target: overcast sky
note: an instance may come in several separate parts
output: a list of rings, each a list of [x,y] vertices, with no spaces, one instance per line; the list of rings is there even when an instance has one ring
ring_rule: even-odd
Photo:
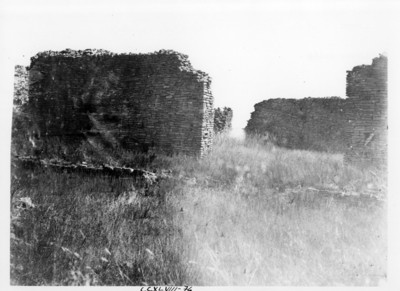
[[[279,97],[290,98],[337,96],[345,97],[345,83],[346,71],[357,65],[370,64],[373,58],[384,52],[390,55],[394,35],[399,34],[394,29],[394,22],[399,13],[391,1],[192,1],[55,1],[15,1],[3,2],[0,18],[2,47],[7,53],[7,64],[12,66],[16,64],[28,65],[30,57],[43,50],[101,48],[116,52],[151,52],[163,49],[171,49],[187,54],[194,67],[208,73],[213,78],[212,88],[215,100],[215,107],[225,106],[232,107],[234,114],[233,128],[244,128],[256,103],[266,99]]]

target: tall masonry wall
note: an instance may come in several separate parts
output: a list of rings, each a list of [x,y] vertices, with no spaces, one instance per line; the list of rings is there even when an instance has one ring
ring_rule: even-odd
[[[282,98],[265,100],[255,105],[255,109],[245,129],[246,134],[253,134],[266,135],[278,145],[294,149],[305,149],[321,151],[338,152],[345,150],[345,131],[343,130],[346,124],[345,119],[346,112],[345,99],[333,97],[327,98],[282,99]]]
[[[348,124],[347,128],[348,144],[347,150],[345,156],[346,160],[355,163],[371,162],[376,165],[385,166],[387,163],[387,134],[388,130],[387,117],[387,57],[382,55],[377,58],[374,58],[371,65],[356,66],[352,70],[347,72],[347,86],[346,91],[348,104],[353,108],[352,112],[348,116]]]
[[[80,51],[67,50],[59,52],[42,52],[32,58],[29,70],[29,98],[27,106],[33,122],[39,131],[39,138],[49,144],[53,138],[70,144],[79,143],[82,139],[99,140],[113,147],[142,151],[152,150],[168,154],[179,153],[201,156],[211,148],[213,135],[213,98],[210,87],[211,79],[207,74],[193,69],[187,56],[174,51],[164,51],[148,54],[115,54],[100,50],[90,50]]]

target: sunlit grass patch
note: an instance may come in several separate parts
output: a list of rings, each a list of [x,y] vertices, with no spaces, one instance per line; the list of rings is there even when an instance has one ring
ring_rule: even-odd
[[[321,198],[314,201],[309,199],[305,204],[298,201],[281,201],[279,196],[266,197],[251,201],[237,193],[219,189],[206,190],[189,188],[185,194],[172,203],[181,211],[175,211],[177,224],[181,227],[184,236],[197,252],[190,258],[202,280],[201,284],[222,285],[361,285],[377,284],[380,279],[385,277],[386,267],[386,243],[383,205],[366,205],[365,209],[355,206],[347,205],[345,201],[333,201],[329,198]]]
[[[185,238],[195,245],[195,255],[190,258],[201,279],[202,284],[225,285],[375,285],[386,276],[386,249],[385,202],[370,197],[371,191],[385,191],[385,177],[376,176],[372,169],[360,169],[344,164],[342,155],[282,149],[271,145],[263,146],[253,140],[243,141],[228,139],[217,141],[211,154],[202,160],[189,165],[191,175],[197,183],[185,185],[180,195],[173,195],[171,205],[176,205],[176,223],[181,228]],[[346,194],[350,192],[359,194],[353,197]]]

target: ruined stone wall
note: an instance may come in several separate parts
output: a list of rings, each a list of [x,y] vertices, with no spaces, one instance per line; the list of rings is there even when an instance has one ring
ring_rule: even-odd
[[[280,146],[291,148],[335,152],[344,151],[346,145],[345,138],[346,112],[345,99],[334,97],[328,98],[283,99],[283,98],[265,100],[255,105],[255,109],[245,129],[246,134],[251,134],[268,135],[270,139]]]
[[[61,52],[41,52],[31,59],[29,70],[29,113],[40,131],[40,138],[48,142],[55,138],[71,144],[78,143],[82,140],[95,140],[116,148],[120,147],[133,150],[146,151],[151,150],[164,153],[180,153],[201,156],[211,148],[213,133],[213,98],[210,87],[211,81],[207,74],[193,69],[187,56],[173,51],[162,51],[150,54],[115,54],[105,51],[88,50],[82,51],[65,50]]]
[[[347,128],[348,142],[348,148],[345,156],[346,160],[355,163],[366,162],[381,166],[385,166],[387,162],[387,60],[387,56],[381,56],[374,59],[371,65],[356,66],[352,70],[347,72],[347,85],[346,92],[348,99],[349,106],[353,106],[353,111],[348,116],[348,124]]]
[[[214,133],[219,133],[228,132],[230,131],[232,127],[232,123],[233,113],[232,109],[228,107],[223,107],[225,108],[216,108],[214,111]]]
[[[21,105],[26,103],[28,99],[28,75],[27,68],[23,66],[17,65],[16,67],[15,65],[14,78],[14,94],[13,101],[14,109],[20,110],[19,109]]]
[[[18,152],[24,154],[28,152],[28,147],[27,126],[28,128],[30,123],[30,119],[25,112],[26,104],[28,100],[28,73],[27,68],[19,65],[16,65],[14,73],[14,84],[13,107],[12,123],[11,138],[11,150],[14,155]]]
[[[245,130],[247,134],[254,134],[269,135],[278,145],[290,148],[318,150],[334,152],[344,152],[346,162],[366,164],[386,167],[387,161],[387,56],[381,56],[374,59],[371,65],[365,65],[357,66],[347,73],[346,99],[336,98],[272,99],[257,103]]]

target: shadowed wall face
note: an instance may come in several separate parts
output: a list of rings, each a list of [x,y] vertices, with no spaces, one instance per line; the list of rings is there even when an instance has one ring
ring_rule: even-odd
[[[343,152],[345,149],[345,122],[346,111],[345,100],[337,97],[320,98],[286,99],[281,98],[266,100],[255,105],[255,109],[245,129],[247,134],[251,134],[268,135],[277,145],[289,148],[336,152]]]
[[[387,133],[388,129],[387,124],[387,57],[382,55],[374,59],[371,65],[356,66],[352,70],[347,72],[347,84],[346,93],[348,97],[347,101],[352,108],[353,106],[352,114],[348,114],[348,124],[347,128],[348,140],[348,148],[345,156],[346,160],[355,163],[363,162],[371,163],[378,166],[387,166]]]
[[[68,50],[61,52],[44,52],[33,57],[29,70],[29,96],[28,107],[33,121],[40,130],[41,137],[46,141],[56,138],[73,143],[85,139],[97,139],[113,147],[142,151],[152,150],[168,154],[181,153],[200,156],[211,148],[213,131],[213,98],[210,88],[211,79],[204,73],[193,69],[186,56],[173,51],[161,51],[157,53],[140,55],[126,54],[114,54],[104,51],[75,51]]]

